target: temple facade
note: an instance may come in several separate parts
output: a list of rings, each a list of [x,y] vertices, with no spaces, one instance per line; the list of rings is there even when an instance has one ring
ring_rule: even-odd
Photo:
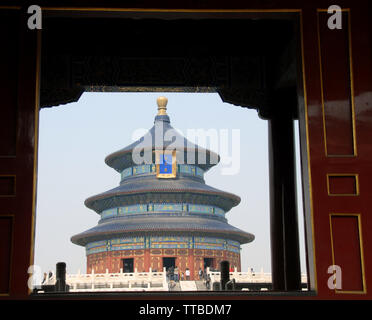
[[[126,147],[106,157],[105,163],[121,174],[120,186],[87,199],[85,205],[100,215],[98,225],[71,238],[72,243],[85,247],[87,259],[87,272],[104,273],[107,269],[110,273],[127,272],[157,270],[177,266],[181,274],[189,270],[191,280],[197,278],[199,269],[218,269],[220,261],[227,260],[240,271],[241,265],[240,251],[241,245],[253,241],[255,236],[228,224],[226,215],[229,210],[240,203],[239,196],[205,185],[204,174],[218,162],[220,158],[216,153],[202,148],[192,143],[178,133],[170,124],[170,119],[166,112],[167,98],[161,97],[157,99],[158,113],[155,118],[154,125],[143,137]]]

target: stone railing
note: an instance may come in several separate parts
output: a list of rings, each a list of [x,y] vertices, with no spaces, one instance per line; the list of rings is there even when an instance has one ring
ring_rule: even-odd
[[[95,291],[93,292],[126,291],[168,291],[168,285],[166,277],[165,267],[162,272],[153,272],[150,268],[150,272],[137,272],[137,270],[132,273],[108,273],[108,269],[104,274],[95,274],[93,270],[91,274],[66,274],[66,282],[70,287],[70,292],[88,292]],[[45,284],[54,285],[56,281],[54,274]]]
[[[230,280],[235,279],[236,284],[237,283],[264,283],[271,284],[272,280],[271,273],[264,273],[263,269],[260,270],[260,272],[252,272],[250,268],[248,272],[238,272],[236,267],[233,272],[230,272]],[[211,281],[210,281],[212,285],[215,282],[220,282],[220,272],[218,271],[211,271],[209,267],[207,269],[207,277],[209,274]],[[306,274],[302,274],[301,277],[301,282],[303,283],[307,283],[307,278]],[[268,290],[264,288],[260,290]]]
[[[70,292],[92,292],[137,291],[169,291],[169,284],[167,280],[165,267],[162,272],[153,272],[150,267],[149,272],[142,272],[124,273],[110,273],[106,269],[106,273],[95,274],[93,270],[91,274],[66,274],[66,282],[70,287]],[[257,283],[262,288],[259,290],[268,290],[272,281],[271,273],[264,273],[262,268],[260,272],[238,272],[236,268],[233,272],[230,272],[230,280],[234,278],[236,283]],[[220,283],[220,272],[211,270],[207,267],[207,276],[209,275],[211,280],[209,290],[212,290],[212,284],[216,282]],[[183,281],[183,285],[187,285],[187,291],[192,290],[197,290],[195,281]],[[48,281],[42,284],[50,285],[54,285],[56,281],[54,274]],[[307,282],[306,274],[302,274],[301,279],[303,283]],[[191,289],[191,282],[192,282],[195,288]],[[264,284],[268,284],[267,289]],[[182,290],[182,286],[177,290]]]

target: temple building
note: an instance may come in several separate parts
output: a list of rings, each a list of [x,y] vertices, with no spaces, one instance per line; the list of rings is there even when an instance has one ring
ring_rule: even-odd
[[[121,181],[118,187],[89,198],[85,201],[85,205],[100,215],[98,225],[71,238],[72,243],[85,247],[87,258],[87,272],[104,273],[107,269],[110,273],[139,271],[161,270],[165,267],[177,266],[181,273],[190,270],[190,279],[196,279],[199,269],[211,268],[218,269],[220,261],[227,260],[240,271],[241,265],[240,251],[241,245],[253,241],[255,236],[228,224],[226,214],[241,202],[239,196],[205,185],[204,174],[220,160],[220,156],[209,150],[204,149],[192,143],[178,133],[170,124],[170,119],[166,112],[167,98],[158,97],[158,113],[155,118],[154,125],[143,137],[126,147],[106,157],[105,163],[121,174]]]

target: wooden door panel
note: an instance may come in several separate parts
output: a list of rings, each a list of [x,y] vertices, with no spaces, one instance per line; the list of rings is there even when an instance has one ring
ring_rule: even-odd
[[[39,66],[38,43],[39,39],[38,32],[27,28],[27,17],[22,9],[15,8],[0,9],[0,33],[2,41],[2,47],[0,51],[0,93],[1,99],[0,136],[0,268],[0,296],[4,298],[9,297],[27,297],[29,292],[27,282],[29,276],[27,271],[33,260],[33,237],[35,208],[36,156],[38,101],[38,73]]]
[[[310,156],[312,211],[312,218],[307,217],[307,223],[313,223],[316,278],[315,288],[320,298],[367,298],[371,296],[369,292],[368,273],[371,257],[367,249],[371,243],[371,234],[365,232],[372,224],[370,212],[371,205],[369,192],[372,188],[372,173],[370,161],[372,154],[369,139],[372,126],[371,108],[372,104],[371,87],[371,48],[369,40],[367,8],[360,3],[343,10],[343,30],[330,30],[327,26],[328,13],[326,8],[314,8],[303,11],[303,27],[305,83],[307,94],[308,139]],[[328,280],[331,275],[327,271],[332,264],[340,265],[342,270],[344,289],[334,290],[328,287]],[[314,50],[315,45],[319,50]]]
[[[360,225],[360,215],[338,214],[330,214],[330,220],[331,234],[332,254],[333,264],[340,266],[342,273],[342,289],[335,291],[339,293],[365,293],[366,288],[365,284],[363,255],[362,240],[361,236],[362,232]]]

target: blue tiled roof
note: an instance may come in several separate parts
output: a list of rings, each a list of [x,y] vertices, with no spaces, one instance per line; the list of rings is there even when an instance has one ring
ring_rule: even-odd
[[[97,211],[108,209],[107,205],[111,205],[109,199],[122,195],[129,195],[145,193],[151,193],[153,198],[157,198],[154,193],[168,193],[172,192],[195,193],[199,195],[214,195],[221,199],[221,204],[226,211],[230,210],[230,209],[240,203],[240,197],[230,193],[225,192],[207,185],[198,179],[188,178],[184,177],[176,179],[159,179],[154,175],[144,177],[140,176],[131,178],[123,181],[120,186],[107,191],[89,198],[85,202],[87,207]],[[122,205],[126,202],[121,203],[116,203],[116,205]],[[125,201],[123,198],[119,201]]]
[[[197,217],[157,217],[151,217],[128,219],[115,219],[98,225],[84,232],[72,237],[71,240],[74,244],[84,245],[93,239],[106,238],[109,236],[121,236],[136,233],[158,233],[175,234],[175,232],[182,232],[182,234],[193,234],[197,233],[205,236],[210,235],[227,237],[232,240],[236,240],[242,244],[250,242],[254,240],[254,235],[250,234],[219,220]]]
[[[200,164],[198,165],[206,171],[217,163],[211,163],[209,156],[213,154],[219,161],[220,157],[213,152],[200,147],[191,142],[181,135],[170,125],[168,116],[157,116],[155,119],[155,124],[145,135],[136,141],[124,148],[107,156],[105,160],[106,164],[119,172],[128,167],[133,166],[133,163],[131,153],[135,147],[141,145],[141,148],[152,150],[157,149],[166,149],[169,145],[178,150],[188,149],[192,150],[194,149],[205,150],[207,158],[206,159],[206,163],[198,163],[197,155],[195,164]],[[164,135],[168,132],[168,136],[172,132],[171,136],[174,139],[170,141],[164,139]],[[161,138],[155,138],[157,134]]]

